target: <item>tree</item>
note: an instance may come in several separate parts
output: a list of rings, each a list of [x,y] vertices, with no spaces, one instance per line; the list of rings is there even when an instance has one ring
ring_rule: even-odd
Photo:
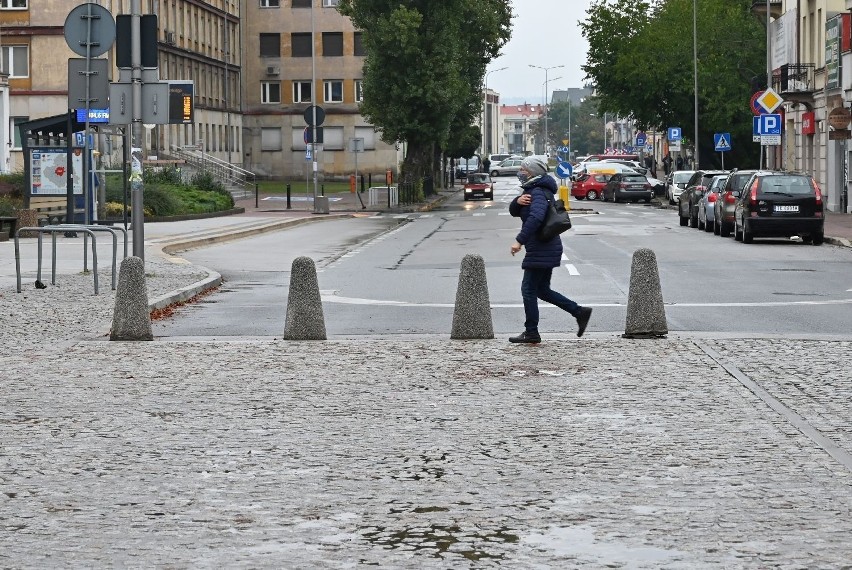
[[[713,133],[731,132],[733,148],[726,157],[726,165],[755,166],[759,148],[751,142],[751,116],[749,101],[753,92],[751,82],[765,64],[765,31],[751,13],[752,0],[662,0],[655,2],[628,0],[596,0],[589,9],[589,17],[583,32],[590,45],[584,71],[595,84],[601,112],[606,111],[634,119],[638,128],[662,130],[670,126],[680,126],[686,139],[699,141],[700,164],[704,166],[715,165],[719,159],[713,148]],[[697,15],[699,133],[694,133],[693,6],[698,8]]]
[[[470,129],[481,113],[481,88],[487,63],[498,55],[500,48],[510,39],[511,13],[510,0],[410,0],[404,3],[394,0],[341,0],[338,10],[352,19],[354,25],[363,31],[363,42],[366,54],[363,76],[363,101],[360,112],[380,131],[383,140],[390,143],[405,142],[408,150],[403,164],[403,174],[415,179],[436,172],[436,156],[449,149],[464,150],[473,136]]]

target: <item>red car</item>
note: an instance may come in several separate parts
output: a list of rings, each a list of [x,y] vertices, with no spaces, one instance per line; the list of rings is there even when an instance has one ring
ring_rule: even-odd
[[[571,195],[573,198],[595,200],[602,196],[602,192],[612,174],[600,172],[583,173],[578,179],[574,180],[571,189]]]
[[[463,188],[464,200],[469,200],[475,198],[481,198],[493,200],[494,190],[493,184],[488,174],[484,173],[475,173],[467,175],[467,181]]]

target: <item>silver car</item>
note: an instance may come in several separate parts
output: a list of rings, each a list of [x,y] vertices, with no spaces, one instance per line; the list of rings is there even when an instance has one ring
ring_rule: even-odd
[[[495,166],[491,165],[490,175],[493,177],[504,175],[515,175],[519,172],[522,161],[522,159],[509,158],[509,159],[504,160]]]
[[[687,183],[696,171],[694,170],[679,170],[681,171],[676,171],[668,176],[666,194],[670,205],[676,204],[680,195],[685,188]]]
[[[715,203],[721,198],[721,194],[729,175],[719,175],[714,177],[707,191],[703,195],[699,201],[698,210],[698,228],[708,232],[713,232],[715,227],[715,222],[714,213]]]
[[[714,234],[724,237],[730,236],[734,228],[734,224],[735,208],[737,199],[746,184],[751,177],[758,170],[734,170],[730,174],[718,199],[714,205],[714,219],[713,230]]]

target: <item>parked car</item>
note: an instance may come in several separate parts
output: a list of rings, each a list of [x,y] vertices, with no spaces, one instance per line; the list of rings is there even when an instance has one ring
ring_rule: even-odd
[[[685,189],[680,194],[678,198],[678,212],[681,226],[686,226],[688,223],[691,228],[698,228],[698,202],[709,187],[712,181],[715,176],[727,174],[727,171],[715,170],[700,170],[694,172],[687,183]]]
[[[467,158],[456,158],[456,168],[455,170],[456,178],[466,178],[468,174],[478,172],[480,172],[481,164],[478,156],[475,155]]]
[[[634,173],[625,172],[613,174],[609,179],[603,190],[602,200],[606,201],[611,199],[615,203],[623,200],[637,202],[641,200],[649,204],[653,196],[653,190],[645,175],[637,172]]]
[[[698,229],[710,232],[714,231],[715,224],[714,217],[714,212],[715,204],[719,199],[723,188],[729,176],[727,174],[714,177],[708,189],[700,199],[698,206]]]
[[[519,158],[517,156],[505,153],[501,153],[499,154],[492,154],[488,155],[488,159],[492,166],[496,165],[505,160],[509,158]]]
[[[751,177],[757,170],[735,170],[734,169],[729,176],[722,190],[721,196],[716,201],[714,205],[714,221],[713,230],[715,234],[724,237],[730,236],[734,226],[734,222],[735,206],[737,198],[745,185]]]
[[[755,237],[787,237],[800,236],[804,242],[819,246],[824,240],[824,207],[820,188],[812,177],[803,173],[780,171],[759,171],[752,175],[738,198],[735,207],[735,221],[734,232],[736,240],[751,243]]]
[[[523,159],[519,158],[509,158],[504,160],[495,166],[492,164],[490,171],[490,175],[493,177],[504,175],[516,175],[519,171]]]
[[[467,180],[463,188],[464,200],[468,200],[476,198],[481,198],[493,200],[494,185],[488,174],[484,173],[474,173],[467,176]]]
[[[674,172],[667,177],[666,183],[667,187],[666,194],[670,205],[675,205],[680,194],[686,186],[687,183],[691,177],[695,172],[694,170],[682,170]]]
[[[592,172],[583,173],[573,181],[571,188],[571,197],[581,199],[595,200],[602,196],[602,192],[608,180],[613,174],[605,172]]]

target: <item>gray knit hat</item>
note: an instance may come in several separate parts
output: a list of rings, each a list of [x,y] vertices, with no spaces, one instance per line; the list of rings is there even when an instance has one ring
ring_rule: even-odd
[[[533,176],[545,175],[548,171],[548,165],[541,159],[534,156],[529,156],[524,158],[521,164],[521,167],[528,171]]]

